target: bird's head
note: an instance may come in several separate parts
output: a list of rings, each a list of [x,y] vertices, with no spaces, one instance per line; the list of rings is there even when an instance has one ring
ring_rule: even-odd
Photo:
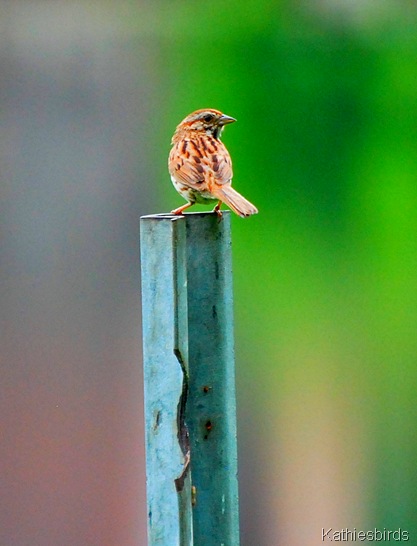
[[[219,138],[225,125],[235,122],[235,118],[228,116],[217,110],[213,109],[200,109],[188,115],[178,126],[176,132],[193,131],[203,132],[216,138]]]

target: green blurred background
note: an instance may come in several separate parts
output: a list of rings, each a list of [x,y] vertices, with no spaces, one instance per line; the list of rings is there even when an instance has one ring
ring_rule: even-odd
[[[417,256],[417,14],[414,2],[394,0],[330,0],[232,1],[80,2],[2,2],[2,123],[0,149],[2,180],[2,320],[3,350],[1,411],[5,432],[2,459],[5,497],[0,514],[1,543],[19,546],[135,546],[145,543],[144,469],[140,361],[140,312],[138,254],[138,215],[167,211],[183,203],[171,185],[166,167],[170,138],[177,123],[194,109],[213,106],[238,119],[222,136],[234,160],[234,187],[259,207],[259,215],[246,220],[233,217],[233,237],[242,546],[315,546],[322,543],[322,529],[405,530],[416,543],[417,451]]]

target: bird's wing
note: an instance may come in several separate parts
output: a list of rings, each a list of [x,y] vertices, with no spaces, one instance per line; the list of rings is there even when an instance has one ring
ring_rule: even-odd
[[[217,151],[208,155],[208,159],[210,163],[210,168],[213,172],[214,178],[216,183],[221,184],[225,184],[230,183],[233,176],[232,166],[230,156],[227,150],[221,141],[216,141],[217,147]]]
[[[169,158],[169,170],[171,175],[180,182],[187,186],[201,191],[205,185],[214,179],[215,183],[222,184],[229,183],[233,175],[230,156],[225,147],[220,141],[213,139],[201,141],[183,139],[175,144],[171,151]]]

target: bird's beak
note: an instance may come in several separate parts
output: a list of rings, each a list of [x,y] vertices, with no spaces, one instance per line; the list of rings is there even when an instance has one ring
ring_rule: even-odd
[[[224,125],[232,123],[236,121],[236,119],[234,118],[223,114],[220,118],[219,121],[219,125],[223,126]]]

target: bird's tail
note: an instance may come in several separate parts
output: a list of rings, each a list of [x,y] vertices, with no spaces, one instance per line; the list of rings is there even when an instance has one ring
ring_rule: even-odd
[[[229,185],[217,186],[214,191],[212,190],[213,195],[218,199],[223,202],[233,210],[237,214],[242,217],[247,217],[253,214],[258,213],[258,209],[251,203]]]

